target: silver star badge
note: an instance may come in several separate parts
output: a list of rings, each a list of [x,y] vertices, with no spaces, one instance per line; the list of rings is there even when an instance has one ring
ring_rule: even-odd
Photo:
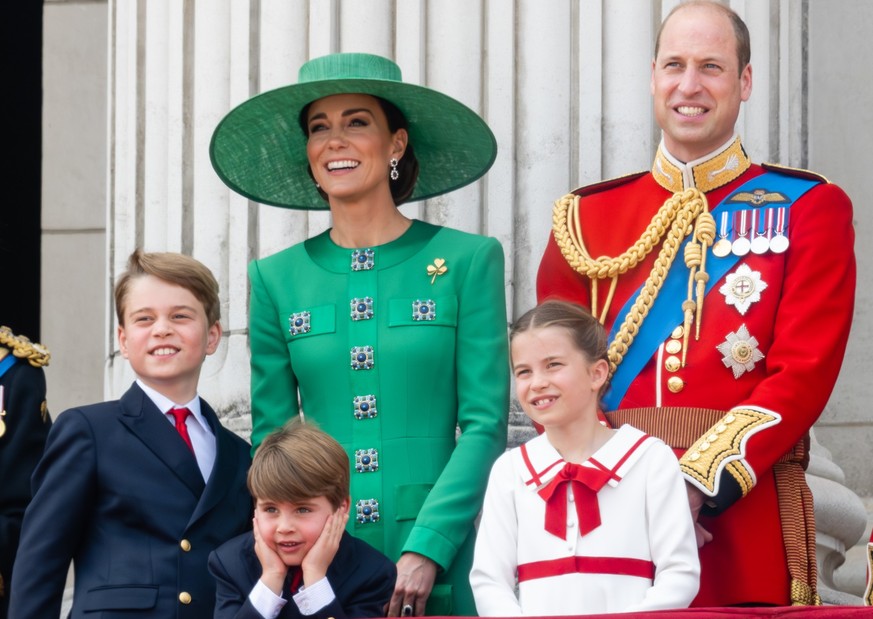
[[[735,306],[741,315],[745,315],[751,304],[761,300],[761,292],[769,286],[761,278],[760,272],[751,270],[748,265],[742,264],[735,272],[726,275],[725,282],[718,291],[725,296],[727,305]]]
[[[744,372],[753,370],[757,362],[764,358],[764,354],[759,350],[757,338],[751,336],[744,323],[736,332],[729,333],[726,337],[726,341],[716,346],[717,350],[723,355],[722,361],[725,366],[733,371],[735,379],[739,378]]]

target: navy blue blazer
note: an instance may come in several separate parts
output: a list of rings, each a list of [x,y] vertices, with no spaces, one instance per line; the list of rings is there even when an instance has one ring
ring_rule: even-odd
[[[252,502],[244,483],[250,462],[250,445],[221,426],[213,410],[201,399],[201,409],[216,436],[216,459],[210,479],[205,484],[193,454],[145,393],[135,383],[119,400],[66,410],[55,420],[32,481],[33,498],[25,513],[13,578],[10,615],[19,619],[58,618],[69,565],[73,560],[75,575],[73,604],[70,616],[74,619],[128,617],[204,619],[213,615],[216,585],[206,569],[209,552],[251,526]]]
[[[393,594],[396,578],[396,566],[383,554],[365,542],[355,538],[344,531],[337,553],[328,569],[326,576],[335,594],[335,600],[313,615],[302,615],[293,600],[286,594],[288,601],[276,619],[304,618],[319,619],[357,617],[385,617],[384,608]],[[249,532],[228,541],[210,555],[208,566],[218,585],[214,619],[262,619],[247,597],[263,573],[254,549],[254,535]],[[286,579],[286,590],[291,586]]]

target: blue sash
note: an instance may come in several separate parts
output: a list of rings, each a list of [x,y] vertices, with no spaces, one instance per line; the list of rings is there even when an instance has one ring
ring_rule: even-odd
[[[676,326],[683,323],[684,315],[681,305],[687,294],[688,270],[683,260],[685,246],[690,240],[690,234],[682,244],[667,275],[658,295],[627,353],[612,378],[610,388],[603,399],[605,410],[616,410],[630,385],[645,366],[658,348],[669,336]],[[789,200],[778,204],[780,208],[789,208],[792,204],[820,181],[800,178],[772,171],[769,171],[748,181],[724,198],[711,212],[718,224],[721,213],[728,213],[751,208],[748,202],[730,202],[731,198],[742,192],[749,192],[765,187],[767,192],[779,192]],[[715,256],[709,247],[707,257],[707,270],[709,277],[704,294],[709,293],[728,271],[736,265],[741,257],[731,254],[722,258]],[[639,294],[641,287],[630,297],[617,316],[607,341],[612,342]]]
[[[0,377],[2,377],[8,369],[12,367],[18,359],[14,355],[10,353],[0,361]]]

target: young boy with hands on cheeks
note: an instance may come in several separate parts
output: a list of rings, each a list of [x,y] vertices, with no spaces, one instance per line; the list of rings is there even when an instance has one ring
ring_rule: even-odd
[[[606,388],[609,375],[605,330],[585,308],[571,303],[549,301],[527,312],[513,325],[510,335],[511,362],[519,401],[526,414],[544,429],[544,433],[500,456],[493,466],[487,487],[470,578],[478,613],[482,616],[563,615],[644,611],[687,607],[698,590],[699,564],[693,526],[676,457],[664,443],[626,424],[615,431],[598,421],[599,398]]]
[[[286,618],[308,616],[319,618],[382,617],[395,587],[396,567],[388,558],[366,543],[344,532],[349,515],[349,458],[339,443],[315,426],[301,422],[298,418],[268,436],[256,451],[248,476],[248,487],[255,500],[253,530],[223,544],[209,557],[209,569],[217,582],[216,618]]]

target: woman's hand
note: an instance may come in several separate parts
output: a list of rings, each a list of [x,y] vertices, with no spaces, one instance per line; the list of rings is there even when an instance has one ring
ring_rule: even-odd
[[[253,519],[253,532],[255,541],[254,548],[257,557],[261,565],[262,573],[260,580],[275,594],[281,596],[284,583],[288,568],[284,563],[279,555],[270,547],[266,543],[260,532],[257,511]]]
[[[304,586],[310,586],[325,577],[328,568],[336,555],[349,515],[348,510],[343,510],[341,506],[327,518],[322,531],[315,543],[305,556],[301,564]]]
[[[431,560],[417,553],[409,552],[401,555],[400,559],[397,563],[397,578],[394,592],[386,610],[386,617],[404,616],[403,608],[408,606],[412,608],[412,612],[404,615],[423,616],[426,604],[434,584],[437,572],[437,565]]]

